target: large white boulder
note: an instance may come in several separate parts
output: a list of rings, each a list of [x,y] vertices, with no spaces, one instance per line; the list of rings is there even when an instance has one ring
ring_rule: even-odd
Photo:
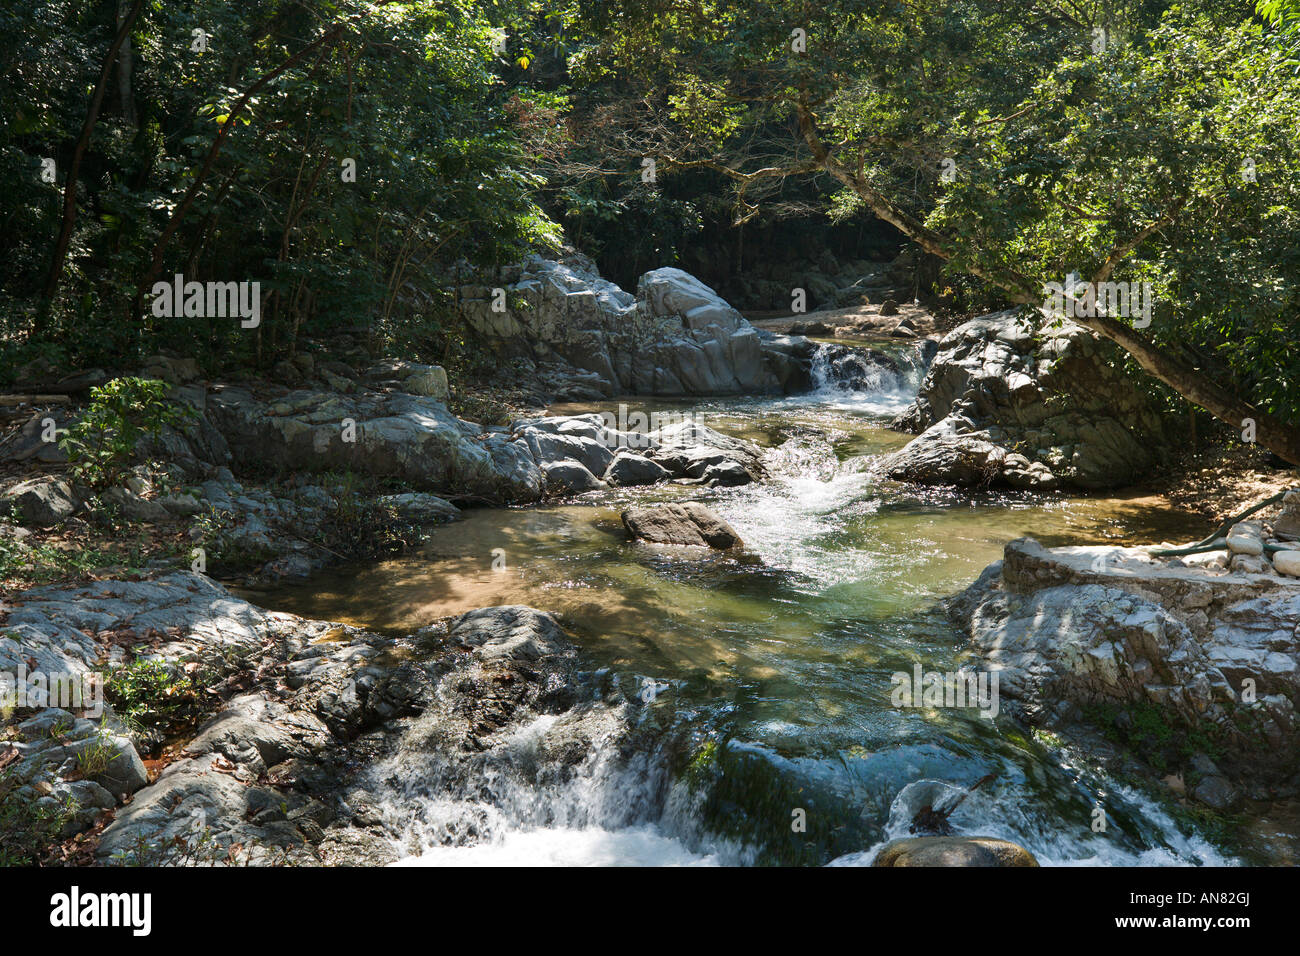
[[[763,340],[749,322],[704,283],[678,268],[660,268],[641,276],[635,297],[597,274],[589,260],[576,256],[562,262],[531,256],[519,266],[504,271],[501,286],[474,286],[462,288],[462,311],[471,326],[506,355],[529,366],[528,374],[556,397],[582,400],[624,394],[688,395],[780,392],[791,376],[780,362],[766,362]]]

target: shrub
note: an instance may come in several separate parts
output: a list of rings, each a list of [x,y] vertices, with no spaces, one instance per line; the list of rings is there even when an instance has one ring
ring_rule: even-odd
[[[79,421],[71,427],[59,446],[68,454],[74,475],[94,487],[106,487],[116,482],[134,455],[137,443],[145,436],[157,437],[165,426],[181,426],[194,415],[188,406],[176,404],[167,398],[167,385],[162,381],[131,377],[117,378],[92,390],[90,403]]]

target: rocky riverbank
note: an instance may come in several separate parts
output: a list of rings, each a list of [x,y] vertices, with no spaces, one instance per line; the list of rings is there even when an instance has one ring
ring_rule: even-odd
[[[479,505],[524,506],[664,483],[705,492],[767,481],[764,452],[687,414],[543,416],[532,411],[473,421],[440,367],[395,359],[349,364],[300,356],[268,382],[204,381],[192,363],[156,356],[141,372],[164,379],[189,418],[143,439],[111,480],[91,481],[73,472],[58,439],[85,411],[71,404],[37,410],[2,438],[0,672],[53,674],[104,685],[106,707],[23,705],[5,720],[0,772],[19,852],[78,862],[391,863],[436,846],[467,846],[500,833],[499,813],[527,823],[531,799],[561,827],[624,827],[657,818],[672,801],[691,798],[681,781],[713,779],[715,812],[731,798],[715,752],[667,743],[652,722],[653,700],[631,674],[582,672],[573,640],[549,613],[520,605],[483,608],[400,635],[263,610],[234,597],[212,577],[244,583],[305,580],[329,564],[406,551],[437,526]],[[1012,718],[1081,741],[1215,811],[1300,794],[1295,709],[1300,661],[1297,499],[1231,530],[1221,552],[1159,560],[1140,548],[1047,548],[1023,539],[948,607],[981,667],[998,670]],[[1099,344],[1077,328],[1033,328],[1004,312],[967,323],[944,338],[916,401],[895,426],[922,433],[899,451],[855,466],[889,480],[1044,491],[1131,482],[1168,450],[1169,437],[1149,398],[1110,370]],[[602,397],[620,394],[781,393],[809,382],[817,362],[827,384],[868,391],[901,377],[895,357],[756,330],[709,289],[676,269],[647,273],[633,297],[578,264],[532,259],[508,277],[504,318],[491,287],[466,292],[470,313],[539,396]],[[662,559],[661,548],[718,548],[736,568],[761,568],[730,525],[690,501],[622,511],[631,549]],[[625,804],[534,799],[587,776],[625,774],[636,797]],[[891,849],[888,860],[1026,861],[1027,855],[964,843]],[[841,837],[772,851],[775,862],[825,857]],[[786,831],[787,808],[755,822],[766,834]]]
[[[159,690],[197,687],[203,712],[193,729],[168,724],[123,691],[121,678],[110,677],[101,714],[89,706],[36,708],[12,726],[0,748],[8,819],[7,848],[25,842],[33,855],[58,845],[69,862],[181,865],[198,863],[317,864],[390,863],[403,854],[403,821],[383,815],[388,788],[401,785],[437,792],[457,780],[488,784],[487,765],[511,766],[513,733],[544,714],[559,721],[546,738],[550,753],[535,762],[540,772],[567,773],[612,736],[633,733],[622,704],[576,669],[574,646],[551,616],[527,607],[486,608],[399,638],[255,608],[201,575],[179,573],[141,582],[102,582],[77,590],[37,589],[10,596],[1,605],[0,669],[63,675],[92,683],[123,668],[155,667]],[[437,762],[441,775],[396,781],[382,766],[400,751],[404,765],[416,758]],[[454,835],[469,842],[484,834],[470,830]]]
[[[970,320],[943,337],[914,403],[893,425],[919,437],[878,464],[882,473],[891,478],[928,484],[995,485],[1044,490],[1063,488],[1100,489],[1131,485],[1145,477],[1171,448],[1167,425],[1154,398],[1135,379],[1119,371],[1118,351],[1075,324],[1009,310]]]
[[[1153,557],[1149,549],[1089,547],[1045,548],[1030,538],[1010,542],[1002,561],[990,566],[970,588],[947,603],[948,614],[969,634],[975,665],[998,673],[1006,711],[1031,726],[1051,729],[1069,740],[1123,745],[1122,753],[1183,795],[1221,812],[1239,807],[1243,800],[1293,799],[1300,795],[1300,727],[1295,709],[1300,687],[1300,578],[1253,556],[1222,551],[1177,558]],[[1295,519],[1294,498],[1275,520],[1278,525]]]

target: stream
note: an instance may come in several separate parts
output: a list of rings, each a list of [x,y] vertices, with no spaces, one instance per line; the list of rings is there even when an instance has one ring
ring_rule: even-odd
[[[961,661],[963,637],[934,607],[936,600],[966,587],[1012,538],[1030,534],[1048,546],[1091,543],[1137,544],[1197,538],[1206,523],[1141,492],[1082,497],[910,487],[871,478],[870,459],[910,439],[884,427],[914,396],[923,369],[904,363],[904,371],[844,389],[822,375],[817,389],[799,396],[694,400],[626,399],[629,409],[689,411],[717,430],[749,439],[765,448],[768,477],[749,486],[710,489],[669,484],[604,491],[538,507],[469,509],[460,520],[438,528],[417,552],[375,564],[336,568],[301,584],[246,594],[261,606],[403,634],[450,615],[489,605],[526,604],[555,614],[580,644],[583,666],[656,703],[645,718],[673,725],[716,781],[705,798],[670,778],[661,754],[626,763],[594,752],[573,779],[534,791],[502,779],[492,806],[474,808],[487,839],[451,847],[444,838],[464,803],[417,786],[434,769],[409,760],[385,769],[413,785],[394,794],[387,812],[404,827],[406,864],[868,864],[876,846],[906,833],[920,805],[951,797],[989,773],[996,778],[966,798],[950,819],[955,832],[1003,837],[1027,847],[1043,865],[1191,865],[1232,863],[1234,858],[1147,795],[1092,770],[1093,761],[1060,741],[969,710],[891,707],[891,674],[922,664],[927,671],[954,671]],[[699,499],[733,525],[757,560],[724,555],[685,558],[627,542],[618,513],[631,505]],[[819,836],[796,853],[780,850],[800,809]],[[518,731],[521,753],[547,733],[550,717]],[[552,416],[618,409],[612,403],[553,406]],[[1106,807],[1107,832],[1093,832],[1093,807]]]

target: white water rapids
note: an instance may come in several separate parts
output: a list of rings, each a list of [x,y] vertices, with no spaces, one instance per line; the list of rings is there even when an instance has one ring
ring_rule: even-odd
[[[913,398],[925,370],[915,343],[881,343],[874,352],[827,348],[814,363],[814,390],[792,397],[625,401],[637,412],[689,412],[717,430],[750,440],[765,449],[764,479],[730,489],[666,484],[610,489],[526,508],[468,508],[455,522],[433,529],[421,549],[391,560],[335,570],[261,600],[265,606],[403,635],[475,608],[522,603],[557,615],[576,643],[585,689],[601,703],[555,715],[516,710],[486,738],[466,738],[452,714],[474,699],[439,681],[440,703],[409,723],[395,755],[368,768],[358,799],[376,812],[402,865],[624,865],[867,864],[884,841],[907,834],[920,797],[937,789],[959,793],[990,774],[993,782],[968,797],[949,821],[957,834],[997,836],[1025,846],[1044,865],[1197,865],[1223,862],[1223,855],[1174,804],[1109,779],[1092,756],[1000,716],[995,722],[955,708],[899,708],[890,701],[890,675],[915,666],[947,673],[962,665],[964,637],[935,604],[971,583],[1012,539],[1030,534],[1047,545],[1105,542],[1138,544],[1189,537],[1190,517],[1147,491],[1080,497],[923,488],[882,481],[872,470],[875,460],[910,439],[885,427]],[[618,517],[622,508],[699,499],[733,526],[745,543],[744,553],[689,557],[629,544]],[[617,401],[552,408],[553,415],[613,412]],[[806,810],[807,832],[792,830],[792,814]],[[1105,808],[1107,830],[1094,832],[1094,810]],[[657,687],[654,705],[638,705],[646,685]],[[494,570],[491,555],[508,554],[508,571]]]

